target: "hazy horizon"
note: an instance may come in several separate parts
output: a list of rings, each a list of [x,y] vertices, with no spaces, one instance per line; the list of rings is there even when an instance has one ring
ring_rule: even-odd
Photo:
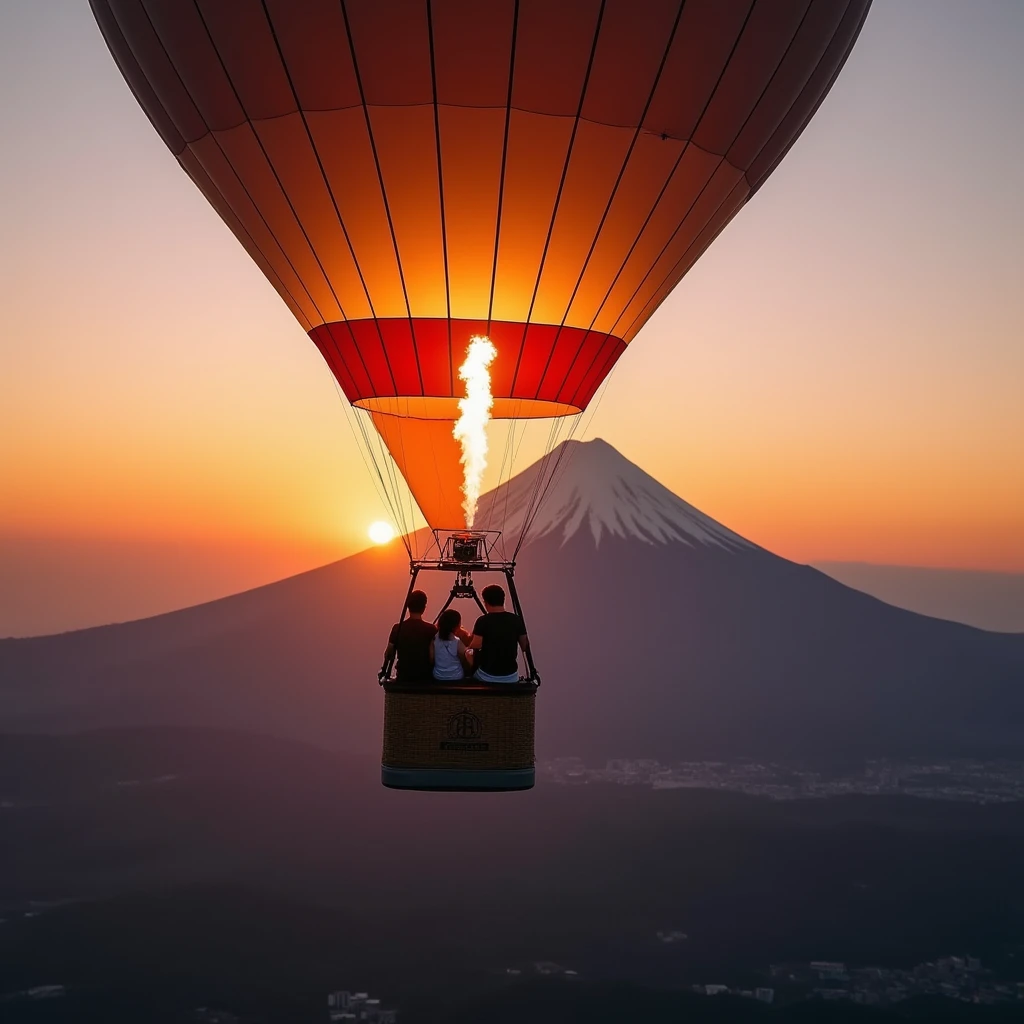
[[[224,598],[328,565],[357,552],[332,550],[311,545],[272,565],[256,545],[243,541],[206,545],[113,538],[83,541],[75,538],[0,538],[0,562],[11,585],[0,591],[0,638],[50,634],[146,618]],[[861,562],[822,561],[810,564],[841,582],[901,608],[994,631],[1024,633],[1024,574],[936,567],[885,565]]]

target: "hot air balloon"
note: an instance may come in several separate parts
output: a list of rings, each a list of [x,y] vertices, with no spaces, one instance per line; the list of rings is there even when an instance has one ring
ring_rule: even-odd
[[[356,416],[373,467],[401,525],[406,518],[396,467],[430,529],[431,557],[412,557],[413,569],[457,571],[452,597],[475,596],[470,571],[504,571],[517,611],[512,569],[531,516],[517,538],[502,538],[498,509],[475,520],[488,421],[548,421],[552,445],[573,425],[653,312],[787,153],[835,81],[867,16],[868,0],[395,0],[89,0],[107,45],[137,99],[179,162],[273,285],[322,354]],[[530,749],[488,788],[532,784],[532,688],[528,705]],[[442,708],[454,733],[473,731],[468,692]],[[439,770],[457,771],[457,736],[447,752],[428,728],[423,740]],[[497,771],[502,758],[478,756],[467,771]]]

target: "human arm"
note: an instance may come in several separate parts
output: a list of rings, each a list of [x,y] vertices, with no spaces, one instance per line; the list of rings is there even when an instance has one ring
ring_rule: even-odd
[[[394,664],[397,651],[397,643],[399,628],[399,624],[395,623],[390,632],[388,642],[383,657],[382,666],[378,674],[378,679],[383,682],[389,675]]]
[[[458,657],[464,671],[468,676],[472,671],[472,664],[466,644],[460,639],[457,650]]]
[[[396,652],[396,647],[394,643],[389,642],[385,650],[381,668],[378,673],[378,681],[382,683],[387,680],[391,673],[392,668],[394,664]]]
[[[473,633],[466,642],[466,646],[471,650],[475,651],[481,649],[483,642],[483,637],[482,633],[484,628],[485,616],[480,616],[477,621],[474,627]]]
[[[528,670],[528,678],[533,681],[538,685],[540,684],[540,677],[532,657],[530,641],[525,629],[525,625],[520,617],[518,623],[519,629],[518,644],[524,656]]]

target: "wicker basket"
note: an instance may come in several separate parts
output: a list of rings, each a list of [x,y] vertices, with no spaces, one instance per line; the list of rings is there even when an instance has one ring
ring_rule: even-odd
[[[530,681],[512,684],[458,683],[435,683],[414,684],[386,682],[382,763],[382,782],[391,788],[477,790],[529,789],[534,783],[534,718],[536,685]]]

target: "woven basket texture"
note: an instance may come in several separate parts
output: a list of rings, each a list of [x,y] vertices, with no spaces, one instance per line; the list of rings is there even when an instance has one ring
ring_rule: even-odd
[[[383,748],[382,762],[390,767],[425,768],[517,769],[534,767],[534,695],[385,693]]]

